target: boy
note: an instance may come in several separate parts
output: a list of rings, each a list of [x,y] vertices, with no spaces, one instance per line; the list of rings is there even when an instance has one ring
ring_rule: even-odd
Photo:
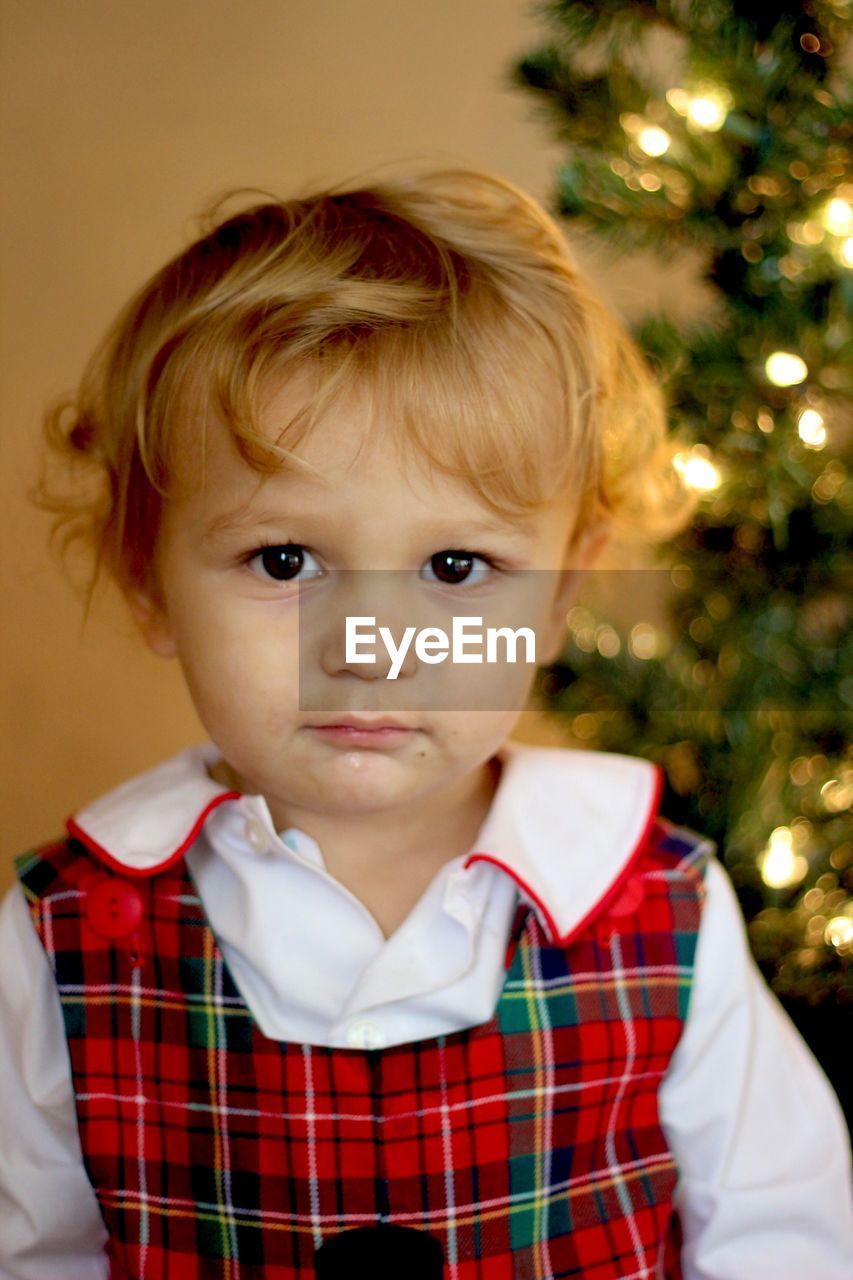
[[[677,520],[659,395],[633,346],[578,277],[556,226],[528,196],[491,175],[454,171],[259,205],[214,225],[131,298],[87,370],[67,424],[62,406],[47,423],[55,445],[92,466],[101,489],[64,500],[69,532],[85,535],[118,584],[149,647],[180,662],[208,738],[75,813],[65,837],[24,858],[0,919],[5,965],[0,1003],[0,1266],[17,1279],[218,1276],[291,1280],[317,1275],[635,1278],[847,1277],[853,1242],[848,1145],[835,1096],[751,962],[735,898],[706,841],[658,816],[661,776],[650,763],[622,756],[530,747],[508,740],[536,668],[517,665],[483,675],[468,706],[456,674],[409,649],[392,684],[388,659],[358,663],[343,642],[336,574],[348,583],[346,616],[461,615],[506,615],[515,582],[531,581],[537,664],[555,658],[571,593],[615,526],[658,531]]]

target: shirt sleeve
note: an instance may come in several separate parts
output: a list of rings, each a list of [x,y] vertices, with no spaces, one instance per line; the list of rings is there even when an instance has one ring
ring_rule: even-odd
[[[14,885],[0,905],[0,1085],[0,1280],[107,1280],[108,1264],[104,1248],[107,1236],[95,1194],[84,1168],[77,1125],[69,1059],[60,1004],[49,962],[35,932],[21,888]]]
[[[853,1194],[849,1137],[839,1102],[819,1064],[764,979],[751,954],[740,905],[724,867],[712,857],[707,869],[707,892],[697,946],[694,981],[685,1027],[659,1092],[661,1124],[681,1173],[674,1200],[683,1226],[683,1280],[750,1280],[771,1275],[776,1280],[849,1280],[853,1273]]]

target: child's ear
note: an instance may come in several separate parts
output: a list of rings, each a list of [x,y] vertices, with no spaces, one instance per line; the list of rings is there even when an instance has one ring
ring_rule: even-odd
[[[176,657],[177,650],[165,603],[159,600],[153,591],[136,587],[128,589],[125,594],[130,611],[138,629],[149,648],[157,655],[166,658]]]
[[[585,575],[599,558],[610,538],[610,530],[605,526],[598,525],[583,535],[563,570],[559,572],[559,578],[545,627],[541,630],[537,665],[546,666],[554,662],[561,652],[565,641],[566,615],[579,590]]]

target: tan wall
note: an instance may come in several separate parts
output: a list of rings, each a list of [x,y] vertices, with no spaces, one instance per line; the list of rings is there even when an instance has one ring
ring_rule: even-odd
[[[2,511],[4,726],[2,749],[0,888],[9,879],[11,856],[59,832],[65,815],[110,786],[202,736],[175,668],[146,654],[115,603],[104,604],[81,634],[81,608],[46,550],[46,518],[28,507],[24,492],[32,476],[41,410],[50,397],[72,385],[94,343],[130,290],[190,238],[193,216],[214,193],[240,183],[284,192],[310,178],[332,178],[407,155],[494,168],[544,198],[559,154],[527,96],[507,86],[507,67],[538,35],[527,0],[116,0],[3,0],[0,66],[3,162],[2,251]],[[604,271],[595,261],[606,294],[623,313],[648,300],[649,290],[684,299],[683,279],[624,263]]]

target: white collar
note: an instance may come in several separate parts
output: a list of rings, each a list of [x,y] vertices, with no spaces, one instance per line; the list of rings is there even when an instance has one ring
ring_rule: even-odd
[[[497,753],[503,764],[500,782],[474,848],[463,866],[490,861],[511,876],[534,907],[552,941],[563,941],[595,914],[629,874],[658,812],[663,774],[652,762],[619,754],[532,745],[510,740]],[[128,876],[150,876],[176,862],[196,839],[210,813],[226,801],[243,801],[274,828],[264,799],[229,790],[209,777],[206,766],[221,758],[212,742],[191,747],[106,793],[68,819],[67,829],[108,866]]]

